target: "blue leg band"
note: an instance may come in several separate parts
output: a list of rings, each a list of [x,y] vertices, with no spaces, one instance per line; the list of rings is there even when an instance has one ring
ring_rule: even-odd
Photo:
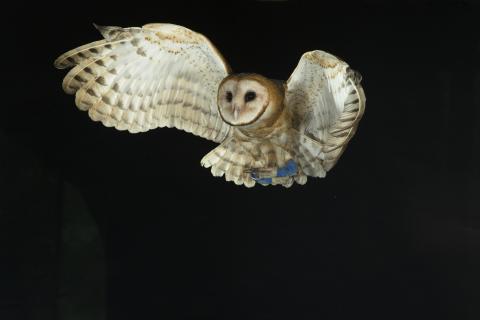
[[[281,177],[292,176],[296,174],[297,172],[297,165],[294,160],[289,160],[284,166],[277,169],[277,177]]]

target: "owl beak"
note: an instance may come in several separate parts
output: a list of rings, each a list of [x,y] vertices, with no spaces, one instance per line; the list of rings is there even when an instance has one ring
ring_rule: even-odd
[[[233,107],[233,115],[235,120],[237,120],[240,110],[240,107],[239,106],[234,104]]]

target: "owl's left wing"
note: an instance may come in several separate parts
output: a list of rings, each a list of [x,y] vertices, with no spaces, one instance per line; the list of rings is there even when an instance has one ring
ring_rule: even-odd
[[[54,63],[55,67],[62,69],[73,67],[63,80],[63,88],[66,93],[75,94],[75,102],[79,109],[85,110],[94,121],[100,121],[106,126],[135,133],[159,127],[175,127],[216,142],[222,142],[228,133],[230,126],[223,121],[219,115],[217,107],[217,90],[221,81],[231,70],[219,52],[205,36],[183,27],[170,24],[149,24],[141,28],[97,27],[105,39],[76,48],[60,56]]]
[[[324,176],[326,171],[332,168],[340,157],[349,141],[353,136],[364,112],[366,99],[360,81],[360,75],[348,67],[347,63],[328,53],[316,50],[304,54],[287,82],[286,99],[286,105],[294,115],[294,127],[304,136],[300,140],[300,147],[299,161],[305,174],[315,176]]]

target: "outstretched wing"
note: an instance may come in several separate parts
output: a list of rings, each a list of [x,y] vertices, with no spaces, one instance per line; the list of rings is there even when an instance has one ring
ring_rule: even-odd
[[[106,126],[137,133],[160,127],[175,127],[216,142],[221,142],[227,135],[230,128],[219,116],[217,106],[217,92],[220,81],[230,73],[229,67],[218,51],[206,37],[187,28],[170,24],[148,24],[141,28],[97,27],[105,39],[76,48],[60,56],[53,65],[60,69],[73,67],[63,80],[63,88],[66,93],[75,95],[75,102],[78,108],[86,111],[93,120],[100,121]]]
[[[366,99],[360,83],[360,75],[354,71],[343,61],[332,55],[322,51],[316,50],[304,54],[301,58],[298,65],[287,82],[286,105],[293,112],[295,121],[294,126],[302,134],[310,138],[300,140],[309,142],[308,146],[300,146],[300,153],[304,150],[306,154],[300,154],[300,162],[305,164],[307,174],[315,176],[325,176],[323,170],[327,171],[333,167],[345,149],[347,144],[352,137],[364,112]]]

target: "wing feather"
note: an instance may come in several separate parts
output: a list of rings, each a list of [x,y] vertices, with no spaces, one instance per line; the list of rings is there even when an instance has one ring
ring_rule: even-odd
[[[349,68],[348,64],[334,56],[319,50],[304,53],[298,65],[287,82],[286,103],[294,115],[295,121],[295,127],[300,133],[316,141],[315,146],[318,150],[312,153],[312,148],[302,144],[299,149],[301,161],[306,165],[305,171],[310,175],[324,176],[326,171],[332,168],[338,160],[345,149],[347,144],[352,137],[364,112],[366,99],[360,84],[360,75]]]
[[[219,84],[230,72],[228,65],[218,51],[205,36],[183,27],[169,24],[149,24],[141,28],[97,27],[105,39],[81,46],[67,52],[56,59],[54,65],[60,69],[73,67],[65,77],[62,86],[66,93],[75,95],[75,103],[79,109],[86,111],[93,120],[100,121],[105,125],[132,132],[140,132],[159,127],[174,127],[217,142],[222,142],[229,132],[230,126],[224,122],[218,114],[216,98]]]

